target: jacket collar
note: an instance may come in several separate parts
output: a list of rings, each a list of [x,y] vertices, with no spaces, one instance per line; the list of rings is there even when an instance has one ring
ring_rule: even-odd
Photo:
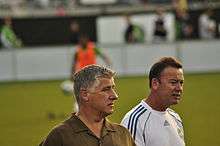
[[[63,123],[66,123],[72,128],[74,132],[78,133],[83,132],[89,132],[89,133],[91,132],[92,133],[90,129],[74,114],[72,114],[72,116]],[[102,136],[103,136],[109,133],[110,132],[115,132],[116,130],[108,120],[109,119],[104,119],[104,124],[102,130]]]

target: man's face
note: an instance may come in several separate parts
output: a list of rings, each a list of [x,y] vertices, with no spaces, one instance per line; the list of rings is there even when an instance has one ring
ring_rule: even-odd
[[[89,88],[88,93],[89,102],[89,106],[91,106],[94,110],[99,112],[105,116],[106,116],[113,113],[114,109],[114,101],[118,99],[118,96],[115,90],[115,86],[114,79],[113,77],[111,78],[98,78],[95,82],[91,88]]]
[[[181,95],[183,91],[183,84],[184,80],[183,71],[182,69],[179,69],[171,67],[168,67],[164,69],[164,70],[161,74],[157,90],[159,96],[161,101],[162,101],[162,104],[166,105],[168,108],[171,104],[172,105],[179,103],[180,99],[181,99]]]

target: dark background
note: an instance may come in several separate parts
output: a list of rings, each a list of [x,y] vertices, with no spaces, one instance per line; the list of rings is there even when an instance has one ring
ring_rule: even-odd
[[[26,46],[40,46],[59,45],[64,45],[71,44],[69,39],[70,33],[70,22],[74,20],[78,22],[80,26],[80,29],[82,33],[87,33],[91,39],[93,41],[97,41],[97,37],[96,18],[99,16],[95,16],[69,17],[60,17],[56,16],[58,17],[38,18],[13,18],[13,28],[18,37],[23,41],[25,47]],[[198,19],[201,14],[204,10],[205,9],[201,10],[197,10],[189,11],[189,13],[194,29],[193,39],[199,39],[198,30]],[[217,26],[220,22],[220,9],[214,9],[214,19],[216,20],[217,24]],[[215,37],[219,37],[219,32],[217,32]],[[0,25],[2,25],[2,18],[1,17],[0,21]]]
[[[43,18],[14,18],[12,19],[13,25],[13,29],[18,37],[21,38],[21,39],[24,44],[24,46],[32,46],[51,45],[61,45],[70,44],[70,22],[72,21],[76,21],[79,23],[81,30],[82,33],[87,33],[93,41],[96,41],[96,20],[95,22],[96,17],[92,16],[94,17],[65,17]],[[2,23],[2,18],[0,21],[1,25]]]

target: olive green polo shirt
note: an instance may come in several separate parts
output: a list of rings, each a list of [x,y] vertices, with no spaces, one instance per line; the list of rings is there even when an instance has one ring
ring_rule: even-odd
[[[135,144],[130,134],[127,129],[120,125],[111,123],[106,120],[105,120],[103,128],[102,127],[101,137],[99,138],[93,134],[93,133],[77,116],[73,115],[73,116],[54,128],[40,145],[41,146],[135,146]]]

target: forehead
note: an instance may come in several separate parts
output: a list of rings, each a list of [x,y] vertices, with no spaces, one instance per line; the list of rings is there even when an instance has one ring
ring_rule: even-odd
[[[115,85],[114,80],[114,78],[112,77],[108,78],[97,78],[93,85],[94,88],[102,88],[103,87]]]
[[[179,68],[180,69],[172,67],[168,67],[166,68],[161,72],[161,76],[159,77],[163,78],[174,79],[178,79],[183,80],[184,78],[183,73],[183,69]]]

